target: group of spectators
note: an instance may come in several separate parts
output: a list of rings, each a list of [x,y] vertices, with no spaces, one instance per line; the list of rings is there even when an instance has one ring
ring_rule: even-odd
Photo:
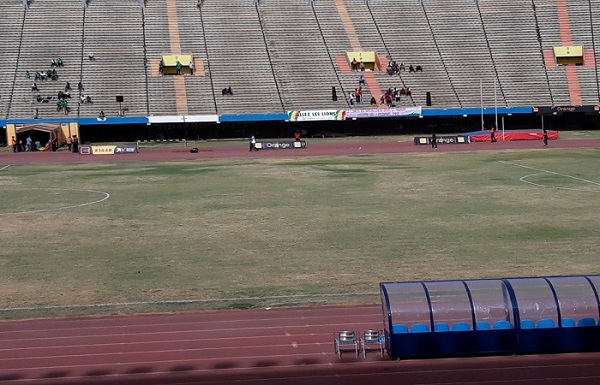
[[[37,103],[48,103],[55,97],[51,96],[41,96],[37,80],[44,80],[49,79],[54,80],[58,80],[58,74],[55,67],[64,67],[64,61],[60,58],[56,59],[52,59],[50,65],[52,68],[47,71],[39,71],[35,73],[35,80],[30,88],[32,92],[37,92],[35,99]],[[64,88],[58,91],[56,98],[56,111],[63,111],[66,115],[70,112],[69,104],[67,99],[71,99],[71,84],[67,81]],[[93,103],[91,96],[83,94],[84,88],[82,82],[78,82],[78,87],[80,103],[83,104],[88,104]],[[95,60],[94,55],[91,51],[88,56],[90,60]],[[38,118],[38,110],[37,107],[34,111],[34,118]],[[26,71],[26,77],[31,78],[30,72]]]
[[[403,62],[399,64],[395,61],[391,61],[389,62],[388,63],[387,70],[386,70],[389,75],[393,75],[402,72],[406,71],[406,68]],[[412,73],[423,72],[423,69],[421,65],[415,65],[417,66],[409,65],[408,69],[409,73]]]
[[[388,88],[385,93],[385,94],[381,96],[380,100],[380,104],[385,104],[389,107],[394,107],[397,103],[401,101],[401,96],[412,96],[412,92],[410,88],[406,87],[399,88],[401,89],[395,88]]]
[[[362,101],[363,93],[362,87],[360,85],[359,87],[355,89],[355,90],[348,93],[347,100],[350,105],[354,105],[354,102],[359,103]]]

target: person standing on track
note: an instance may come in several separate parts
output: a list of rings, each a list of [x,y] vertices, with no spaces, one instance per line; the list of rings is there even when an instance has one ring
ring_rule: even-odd
[[[254,135],[252,135],[249,144],[249,149],[250,153],[254,148],[257,152],[258,150],[258,148],[256,146],[256,139]]]
[[[543,142],[544,146],[544,147],[548,147],[548,134],[545,128],[543,128],[542,137]]]
[[[492,144],[493,142],[497,142],[495,135],[496,131],[496,129],[495,125],[491,125],[490,134]]]
[[[437,148],[437,137],[435,133],[432,133],[431,140],[431,147],[433,148]]]

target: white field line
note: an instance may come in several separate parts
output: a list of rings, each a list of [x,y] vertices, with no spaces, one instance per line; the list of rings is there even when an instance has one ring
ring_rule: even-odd
[[[533,176],[542,175],[546,173],[549,174],[560,176],[595,185],[600,186],[600,183],[590,180],[571,175],[555,172],[539,168],[524,165],[512,162],[504,161],[500,161],[501,163],[508,164],[514,166],[541,172],[523,176],[518,179],[522,182],[530,184],[539,187],[560,189],[573,191],[586,192],[600,192],[599,190],[594,190],[573,188],[554,186],[545,185],[532,182],[526,179]]]
[[[12,165],[9,164],[7,165],[3,166],[5,167],[0,168],[0,172],[1,171],[5,170]]]
[[[0,216],[36,213],[47,212],[68,209],[78,208],[96,204],[100,203],[110,198],[110,194],[106,192],[93,190],[83,189],[54,188],[28,188],[26,189],[39,190],[46,190],[65,191],[86,192],[104,195],[101,199],[90,202],[74,205],[65,206],[48,208],[35,210],[21,211],[4,213],[0,213]]]
[[[351,293],[329,294],[303,294],[279,296],[251,297],[228,298],[212,299],[182,300],[148,301],[124,302],[90,304],[72,305],[53,305],[33,307],[0,308],[0,312],[11,311],[36,310],[69,309],[90,308],[147,305],[191,304],[197,304],[217,302],[253,301],[268,300],[282,300],[309,298],[322,298],[352,296],[366,296],[379,295],[379,292],[366,292],[362,293]]]

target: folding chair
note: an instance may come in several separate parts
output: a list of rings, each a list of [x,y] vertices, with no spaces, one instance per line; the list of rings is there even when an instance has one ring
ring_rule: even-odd
[[[366,358],[366,352],[369,350],[379,350],[381,358],[384,354],[385,334],[380,330],[367,330],[362,332],[360,340],[362,353],[364,358]]]
[[[335,353],[341,358],[343,350],[354,350],[356,358],[358,358],[359,352],[359,344],[355,331],[341,331],[334,333],[334,339]]]

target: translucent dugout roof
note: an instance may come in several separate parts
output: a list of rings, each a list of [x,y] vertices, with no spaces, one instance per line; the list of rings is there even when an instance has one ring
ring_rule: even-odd
[[[522,321],[537,323],[541,320],[557,327],[565,320],[577,322],[585,318],[598,324],[600,313],[598,293],[600,289],[600,275],[592,276],[566,276],[440,281],[394,282],[385,282],[380,284],[383,310],[386,315],[386,329],[391,330],[390,325],[404,325],[409,329],[416,324],[425,324],[429,330],[433,331],[459,324],[466,330],[486,329],[500,322],[513,328]]]

